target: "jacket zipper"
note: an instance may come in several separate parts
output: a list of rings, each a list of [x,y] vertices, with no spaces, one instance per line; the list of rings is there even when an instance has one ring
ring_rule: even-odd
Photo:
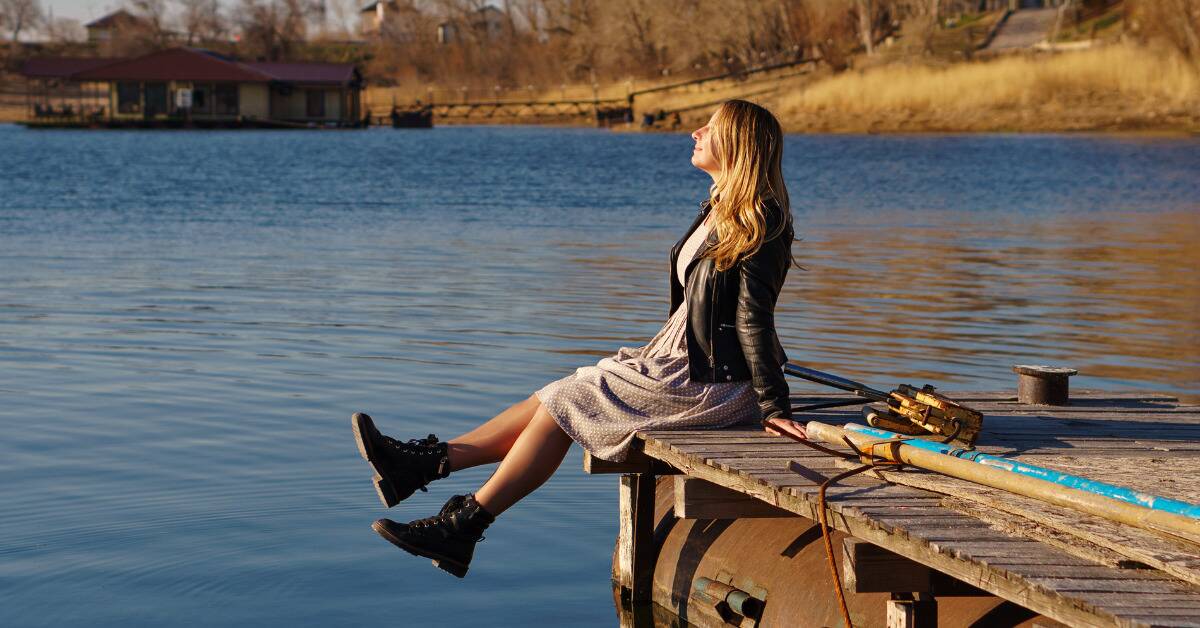
[[[716,306],[716,302],[715,298],[716,292],[716,283],[719,275],[716,275],[715,262],[712,269],[714,273],[710,297],[710,310],[711,314],[710,323],[710,355],[709,359],[710,363],[710,367],[713,371],[713,375],[714,381],[716,381],[715,362],[715,350],[716,340],[715,333],[713,329],[713,319],[719,315],[719,311]]]

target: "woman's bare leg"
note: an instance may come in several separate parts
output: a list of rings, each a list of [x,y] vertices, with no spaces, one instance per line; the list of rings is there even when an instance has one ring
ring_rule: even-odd
[[[539,402],[535,414],[491,477],[475,494],[475,499],[486,511],[496,516],[536,489],[550,477],[560,465],[573,441],[561,428],[545,408]]]
[[[456,471],[472,467],[501,461],[513,446],[540,406],[540,402],[534,394],[530,397],[511,406],[493,418],[467,433],[449,440],[450,470]]]

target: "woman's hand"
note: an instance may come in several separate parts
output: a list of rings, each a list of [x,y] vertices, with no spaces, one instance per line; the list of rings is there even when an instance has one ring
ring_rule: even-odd
[[[774,435],[781,436],[786,432],[803,439],[807,439],[807,435],[805,429],[804,424],[791,420],[780,418],[773,418],[764,421],[764,427],[767,432]]]

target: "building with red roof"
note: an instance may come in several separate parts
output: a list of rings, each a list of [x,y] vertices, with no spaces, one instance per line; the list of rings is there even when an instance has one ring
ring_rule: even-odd
[[[151,28],[151,24],[145,19],[132,14],[124,9],[120,9],[86,24],[88,42],[94,44],[101,44],[111,42],[120,38],[124,35],[128,35],[146,31]]]
[[[30,125],[160,126],[269,126],[273,127],[322,126],[351,127],[362,124],[361,93],[364,83],[358,68],[352,64],[284,62],[244,62],[206,50],[191,48],[174,48],[128,59],[38,58],[29,59],[20,71],[30,83]]]

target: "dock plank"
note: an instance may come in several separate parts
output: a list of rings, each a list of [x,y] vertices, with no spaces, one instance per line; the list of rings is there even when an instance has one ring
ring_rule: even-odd
[[[1022,520],[1034,522],[1076,540],[1073,549],[1094,560],[1102,560],[1109,552],[1154,567],[1193,584],[1200,585],[1200,558],[1189,544],[1149,532],[997,489],[931,473],[912,471],[895,472],[882,469],[869,472],[898,484],[935,491],[975,503],[991,511],[1015,515]],[[1017,531],[1028,527],[1015,522],[1011,529]],[[1108,551],[1104,555],[1088,546],[1097,546]],[[851,464],[841,463],[842,468],[849,468]]]
[[[1069,512],[1047,512],[1045,504],[1010,494],[986,494],[979,485],[956,486],[952,495],[943,490],[952,478],[923,478],[925,486],[912,483],[923,473],[874,470],[839,482],[827,490],[830,524],[837,529],[1055,619],[1073,625],[1200,625],[1200,582],[1186,578],[1200,577],[1200,559],[1194,548],[1173,544],[1150,533]],[[1011,393],[949,392],[945,394],[985,412],[985,429],[980,448],[1086,476],[1090,464],[1108,465],[1096,475],[1154,488],[1161,494],[1195,496],[1200,476],[1200,407],[1183,407],[1170,395],[1072,391],[1072,406],[1051,408],[1018,404]],[[817,518],[817,494],[821,482],[857,464],[821,454],[788,439],[767,434],[755,423],[719,430],[654,430],[637,433],[646,453],[689,475],[740,492],[804,517]],[[1015,521],[1029,521],[1037,516],[1033,530],[1053,530],[1059,544],[1088,543],[1096,552],[1085,557],[1013,530]],[[835,424],[862,421],[858,408],[814,413],[811,418]],[[988,521],[978,515],[982,509],[999,513]],[[1126,563],[1151,568],[1121,569],[1114,565]]]

